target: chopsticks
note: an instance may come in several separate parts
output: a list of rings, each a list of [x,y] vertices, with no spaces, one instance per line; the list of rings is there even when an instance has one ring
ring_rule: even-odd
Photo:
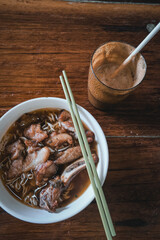
[[[105,198],[99,178],[97,172],[92,156],[91,152],[81,120],[78,111],[69,83],[67,76],[65,71],[62,71],[63,75],[60,76],[60,80],[62,85],[65,96],[69,106],[71,115],[73,122],[78,138],[79,142],[86,165],[87,170],[94,192],[97,204],[102,221],[105,232],[106,235],[108,240],[112,240],[112,236],[116,236],[115,230],[112,221],[107,204]]]

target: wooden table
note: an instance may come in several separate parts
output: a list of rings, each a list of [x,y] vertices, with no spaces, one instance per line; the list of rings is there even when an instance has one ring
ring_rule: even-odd
[[[76,101],[76,102],[88,110],[97,120],[105,133],[108,143],[110,155],[110,161],[108,175],[103,187],[117,233],[116,240],[160,240],[160,84],[159,80],[160,72],[160,34],[156,35],[143,51],[148,66],[146,78],[141,85],[127,100],[105,112],[97,110],[89,103],[87,95],[87,79],[90,60],[93,51],[102,43],[113,40],[126,42],[136,46],[141,42],[148,33],[148,28],[158,23],[160,16],[160,5],[118,4],[88,3],[82,3],[29,0],[0,0],[0,116],[15,105],[32,98],[48,96],[64,97],[63,91],[58,76],[64,68],[67,72]],[[47,240],[58,239],[62,240],[79,239],[91,239],[98,240],[106,239],[95,200],[85,210],[70,219],[60,223],[43,225],[27,223],[13,217],[0,208],[0,239],[12,240],[21,239]]]

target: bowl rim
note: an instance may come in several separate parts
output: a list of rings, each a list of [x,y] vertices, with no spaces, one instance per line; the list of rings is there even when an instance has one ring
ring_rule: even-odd
[[[93,200],[95,198],[93,193],[91,196],[87,197],[88,200],[84,202],[75,210],[67,216],[66,217],[62,217],[56,220],[55,219],[51,220],[42,219],[36,220],[34,220],[29,217],[23,216],[17,212],[12,210],[9,206],[7,206],[1,202],[1,198],[0,201],[0,207],[1,207],[8,213],[16,218],[17,218],[24,221],[32,223],[45,224],[59,222],[68,219],[77,214],[87,207]],[[109,162],[109,153],[107,141],[102,129],[96,119],[84,108],[77,104],[78,109],[81,115],[85,117],[87,120],[87,117],[92,119],[92,124],[96,124],[96,129],[100,130],[99,131],[98,134],[100,134],[103,141],[103,150],[106,155],[105,167],[105,171],[103,175],[103,179],[99,179],[101,180],[101,184],[103,185],[107,175]],[[59,101],[65,103],[64,109],[70,110],[67,106],[68,105],[66,99],[62,98],[52,97],[42,97],[38,98],[34,98],[20,103],[15,106],[6,112],[0,119],[0,126],[3,120],[4,122],[5,120],[10,114],[14,112],[21,107],[31,103],[35,103],[38,101],[42,101],[42,102],[46,100],[52,101],[54,100]],[[0,134],[0,141],[8,129],[18,118],[24,114],[23,112],[20,116],[18,114],[16,120],[11,123],[8,127],[4,133]],[[91,183],[89,186],[85,191],[78,199],[79,199],[85,194],[86,190],[90,187],[91,187]],[[34,109],[36,110],[37,109],[41,109],[45,107],[39,107]],[[35,110],[31,110],[29,111],[25,111],[27,112],[25,113],[30,112]],[[42,211],[42,209],[41,209],[37,209],[35,210]],[[74,200],[73,202],[74,202],[78,200]],[[91,127],[87,125],[89,128]],[[24,207],[24,205],[22,202],[21,205],[22,203]],[[54,107],[52,108],[57,108],[55,107]],[[16,200],[17,201],[19,202],[20,201]]]

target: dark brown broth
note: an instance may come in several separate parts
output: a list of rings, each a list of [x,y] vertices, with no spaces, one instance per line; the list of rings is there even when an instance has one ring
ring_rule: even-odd
[[[42,109],[25,114],[18,119],[8,130],[1,142],[0,144],[1,146],[4,141],[5,149],[1,148],[0,151],[0,163],[6,158],[8,154],[5,150],[6,146],[9,145],[14,142],[20,137],[22,136],[25,128],[34,123],[38,123],[40,122],[42,127],[44,125],[47,117],[50,113],[54,113],[57,119],[60,113],[61,113],[62,109],[53,109],[47,108],[49,109]],[[78,174],[71,182],[72,186],[72,190],[68,193],[70,197],[67,199],[63,199],[63,194],[62,197],[62,201],[59,206],[63,207],[67,205],[79,197],[88,187],[90,183],[88,175],[86,170],[84,170]],[[22,198],[22,190],[18,192],[7,184],[7,182],[3,175],[4,171],[8,171],[7,170],[4,166],[4,169],[0,168],[0,176],[4,185],[9,192],[17,199],[26,204]],[[35,180],[33,179],[29,181],[26,185],[30,186],[32,182],[32,184],[30,192],[35,193],[35,194],[38,199],[38,194],[40,190],[37,189],[40,188],[35,185]],[[71,164],[71,163],[63,165],[60,165],[58,171],[56,175],[60,175],[63,171],[65,167]],[[91,151],[93,152],[97,152],[97,149],[96,142],[94,142],[91,147]],[[78,142],[73,135],[74,142],[74,146],[78,145]],[[83,123],[85,130],[89,130],[89,128]],[[46,186],[46,184],[42,187],[42,188]]]

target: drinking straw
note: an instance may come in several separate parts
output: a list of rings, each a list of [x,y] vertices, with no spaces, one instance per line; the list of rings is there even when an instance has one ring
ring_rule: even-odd
[[[144,46],[151,40],[160,29],[160,23],[157,24],[157,25],[147,36],[137,47],[123,62],[111,75],[110,77],[111,79],[115,78],[118,73],[130,62],[133,56],[134,56],[141,51]]]

